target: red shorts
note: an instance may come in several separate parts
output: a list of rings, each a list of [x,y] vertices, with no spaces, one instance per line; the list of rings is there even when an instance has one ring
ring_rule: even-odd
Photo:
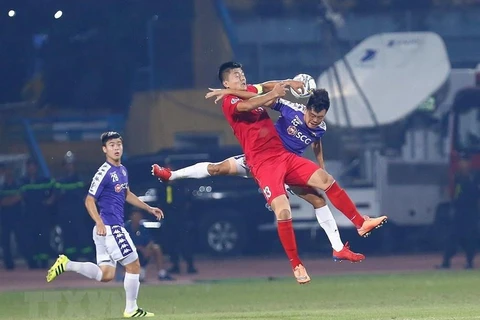
[[[315,171],[317,171],[320,167],[313,162],[289,152],[286,151],[276,156],[270,160],[265,161],[260,164],[252,166],[252,173],[262,191],[267,202],[270,206],[272,200],[281,195],[286,195],[285,184],[292,186],[307,186],[308,181]]]

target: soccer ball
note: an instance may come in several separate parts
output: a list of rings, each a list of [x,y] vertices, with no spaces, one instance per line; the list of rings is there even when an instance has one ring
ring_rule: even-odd
[[[310,96],[315,89],[317,88],[316,83],[312,76],[311,76],[307,74],[298,74],[292,79],[298,81],[302,81],[304,84],[303,91],[302,93],[298,93],[297,91],[292,88],[290,88],[290,90],[293,96],[298,99],[302,98],[306,98]]]

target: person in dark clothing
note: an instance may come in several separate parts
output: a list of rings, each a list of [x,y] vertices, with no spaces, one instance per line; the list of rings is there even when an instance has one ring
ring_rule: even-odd
[[[166,183],[164,198],[164,211],[166,212],[164,224],[169,251],[170,259],[172,266],[168,271],[172,274],[180,274],[180,256],[182,256],[187,265],[187,273],[194,274],[198,272],[194,265],[194,241],[195,223],[191,211],[190,204],[185,201],[184,189],[179,187],[173,182]]]
[[[55,199],[57,203],[57,220],[62,231],[62,235],[64,251],[71,258],[77,260],[81,257],[91,260],[95,259],[93,247],[93,243],[89,235],[89,231],[93,228],[93,224],[84,207],[85,194],[87,193],[87,186],[76,171],[74,154],[70,151],[65,154],[63,164],[66,173],[55,182]]]
[[[164,268],[164,262],[162,248],[156,243],[155,243],[148,229],[142,223],[143,216],[141,210],[134,209],[131,213],[130,220],[125,223],[125,228],[129,233],[132,240],[137,249],[141,267],[140,277],[140,281],[144,281],[146,274],[146,266],[153,261],[156,265],[158,272],[157,276],[160,281],[170,281],[175,279],[169,275],[167,271]]]
[[[455,177],[454,183],[454,191],[452,203],[453,218],[450,224],[451,228],[450,235],[447,241],[442,264],[438,267],[443,268],[450,268],[450,262],[452,258],[456,253],[459,246],[464,249],[466,256],[466,263],[465,268],[470,269],[474,267],[473,263],[478,239],[477,239],[480,205],[480,181],[473,173],[470,167],[470,162],[466,159],[461,159],[458,173]]]
[[[51,255],[52,251],[50,244],[50,237],[52,226],[52,216],[53,193],[54,181],[46,177],[43,177],[38,174],[38,168],[35,160],[29,159],[27,162],[27,174],[21,180],[21,185],[22,197],[24,205],[25,227],[25,242],[28,267],[32,269],[43,268],[48,268],[48,261]]]
[[[12,248],[11,237],[13,233],[17,243],[21,248],[19,228],[22,218],[22,210],[20,185],[15,178],[13,168],[6,168],[3,183],[0,189],[0,226],[1,242],[3,253],[4,265],[7,270],[13,270],[15,266],[12,254]]]

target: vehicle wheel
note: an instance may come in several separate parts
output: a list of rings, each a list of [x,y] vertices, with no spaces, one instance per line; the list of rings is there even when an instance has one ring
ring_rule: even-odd
[[[229,256],[241,253],[245,247],[246,241],[246,227],[245,222],[241,219],[239,215],[234,212],[223,211],[223,212],[216,214],[207,214],[201,222],[200,235],[199,235],[203,246],[209,254],[216,256]]]

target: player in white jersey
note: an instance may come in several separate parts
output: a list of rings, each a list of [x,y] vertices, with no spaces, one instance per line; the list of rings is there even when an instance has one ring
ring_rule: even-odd
[[[70,261],[65,255],[61,255],[47,273],[47,282],[51,282],[59,275],[66,271],[74,271],[96,281],[107,282],[111,281],[114,277],[117,262],[125,267],[124,287],[126,294],[126,306],[124,312],[124,318],[153,317],[153,313],[145,311],[137,306],[137,299],[140,283],[139,278],[141,270],[136,248],[124,226],[124,206],[125,202],[149,212],[158,219],[163,218],[163,213],[160,209],[151,207],[142,201],[130,191],[128,183],[128,172],[121,162],[123,151],[122,137],[116,132],[105,132],[101,138],[103,151],[106,155],[106,162],[99,168],[92,181],[85,203],[88,212],[96,224],[93,230],[93,239],[96,247],[97,265],[90,262],[80,262]]]

